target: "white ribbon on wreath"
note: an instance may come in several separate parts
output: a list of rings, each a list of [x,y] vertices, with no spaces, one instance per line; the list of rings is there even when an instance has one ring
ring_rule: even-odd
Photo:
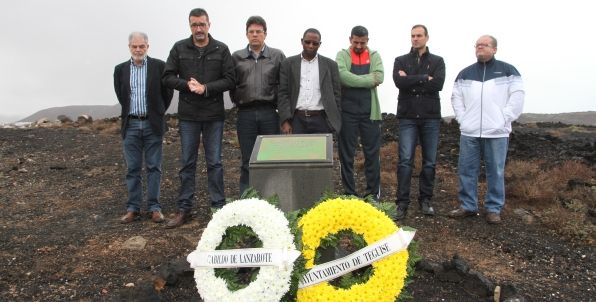
[[[195,269],[195,278],[198,290],[204,302],[244,302],[251,301],[278,302],[290,288],[291,277],[293,262],[300,253],[296,250],[287,220],[282,212],[266,201],[254,198],[235,201],[225,206],[214,214],[212,219],[203,233],[195,251],[188,255],[187,260]],[[215,276],[214,267],[198,265],[210,261],[201,257],[208,255],[222,255],[226,253],[239,255],[246,252],[238,252],[238,250],[219,252],[215,250],[222,240],[227,228],[238,225],[243,225],[251,228],[263,244],[263,248],[257,250],[275,252],[281,259],[274,264],[261,266],[257,278],[246,287],[232,292],[227,288],[226,281]],[[221,262],[224,260],[220,259],[212,262]]]

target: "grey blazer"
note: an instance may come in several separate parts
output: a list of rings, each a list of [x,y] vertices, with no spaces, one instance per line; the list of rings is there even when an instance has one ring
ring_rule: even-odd
[[[341,129],[341,86],[338,67],[336,62],[319,54],[318,56],[319,68],[319,74],[321,94],[321,101],[325,111],[329,125],[335,133],[339,133]],[[280,69],[280,81],[278,97],[278,110],[281,124],[287,120],[292,120],[296,108],[300,85],[301,54],[289,57],[282,62]]]

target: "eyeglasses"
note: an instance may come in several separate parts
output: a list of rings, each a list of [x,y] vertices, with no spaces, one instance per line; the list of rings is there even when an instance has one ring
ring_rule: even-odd
[[[317,41],[305,40],[301,41],[306,45],[310,45],[308,44],[315,46],[315,47],[320,45],[323,42]]]
[[[258,34],[256,35],[264,33],[266,31],[262,30],[250,30],[249,29],[248,34]]]
[[[208,23],[194,23],[190,24],[190,27],[194,28],[199,27],[204,28],[208,26]]]
[[[491,48],[493,47],[489,44],[476,44],[475,43],[474,48],[481,48],[479,47],[487,48]]]

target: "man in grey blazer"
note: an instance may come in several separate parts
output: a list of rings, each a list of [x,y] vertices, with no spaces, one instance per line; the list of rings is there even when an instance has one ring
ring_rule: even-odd
[[[340,105],[341,93],[341,86],[337,62],[333,60],[317,54],[318,49],[321,44],[321,34],[317,29],[309,28],[305,32],[301,41],[303,48],[301,54],[290,57],[283,61],[280,68],[280,81],[278,97],[278,109],[281,126],[281,132],[285,134],[340,133],[341,125]]]

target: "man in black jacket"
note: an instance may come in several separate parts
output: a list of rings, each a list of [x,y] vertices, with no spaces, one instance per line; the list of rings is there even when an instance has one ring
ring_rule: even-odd
[[[164,221],[159,200],[161,174],[162,146],[163,135],[166,130],[164,115],[171,102],[173,91],[162,85],[161,78],[165,65],[164,61],[148,57],[147,52],[149,47],[147,34],[139,32],[134,32],[129,35],[129,48],[132,58],[114,67],[114,89],[121,107],[121,133],[123,140],[124,155],[127,167],[126,181],[128,193],[127,212],[121,219],[121,223],[130,223],[140,218],[140,209],[143,196],[141,171],[144,157],[147,171],[147,206],[153,222],[159,223]]]
[[[178,210],[176,217],[168,222],[166,227],[171,228],[181,226],[189,219],[194,197],[197,151],[202,137],[207,167],[208,190],[212,207],[222,207],[225,203],[223,172],[221,157],[223,130],[225,115],[223,93],[233,88],[235,76],[233,62],[227,45],[214,39],[209,33],[210,25],[208,13],[203,9],[198,8],[191,10],[189,16],[189,23],[192,34],[190,38],[179,41],[173,46],[167,60],[163,80],[167,87],[179,90],[179,101],[178,114],[182,153],[181,161],[182,167],[179,173],[181,184],[177,202]]]
[[[261,16],[250,16],[246,23],[246,34],[248,41],[247,46],[233,53],[232,57],[235,65],[236,81],[235,89],[230,93],[232,100],[238,108],[237,121],[237,135],[241,151],[242,161],[240,179],[240,196],[249,187],[249,162],[256,139],[258,135],[272,135],[280,133],[279,118],[276,108],[277,108],[279,80],[279,71],[281,63],[286,57],[282,51],[265,44],[267,33],[267,23]]]
[[[439,91],[442,90],[445,79],[445,66],[443,58],[430,53],[426,44],[429,38],[427,28],[423,25],[414,25],[411,31],[411,39],[412,47],[409,53],[396,58],[394,63],[393,76],[395,84],[399,90],[397,114],[399,121],[399,158],[397,171],[398,183],[397,198],[396,202],[398,207],[396,219],[401,219],[405,218],[410,201],[410,187],[416,144],[420,143],[422,150],[422,165],[419,180],[419,202],[422,213],[431,216],[436,214],[431,202],[433,192],[437,151],[441,118]]]

